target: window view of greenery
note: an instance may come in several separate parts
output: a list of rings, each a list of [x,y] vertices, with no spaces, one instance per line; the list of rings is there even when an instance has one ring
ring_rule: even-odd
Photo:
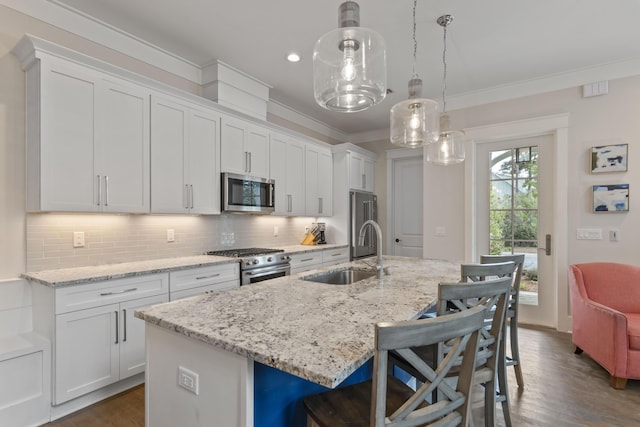
[[[521,282],[521,290],[533,292],[537,292],[538,288],[537,277],[537,238],[538,216],[538,167],[537,163],[538,153],[537,146],[517,149],[503,150],[491,152],[490,197],[490,253],[496,255],[502,254],[525,253],[525,262],[523,276]]]

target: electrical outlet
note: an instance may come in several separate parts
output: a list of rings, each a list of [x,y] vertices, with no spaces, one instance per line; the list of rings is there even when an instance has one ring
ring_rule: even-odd
[[[85,237],[84,232],[73,232],[73,247],[77,248],[86,246],[85,245]]]
[[[278,231],[279,233],[278,226],[274,226],[273,229],[273,236],[276,237],[278,236]]]
[[[618,242],[620,239],[620,230],[616,229],[610,229],[609,232],[609,240],[612,242]]]
[[[197,395],[199,394],[199,375],[196,373],[179,365],[178,370],[178,385],[183,388]]]
[[[175,240],[175,230],[173,229],[167,229],[167,242],[174,242]]]

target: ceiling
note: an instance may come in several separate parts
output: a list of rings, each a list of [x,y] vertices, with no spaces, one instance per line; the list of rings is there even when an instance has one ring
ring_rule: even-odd
[[[407,84],[413,69],[412,11],[413,0],[360,0],[361,26],[374,29],[386,39],[388,87],[394,91],[383,102],[363,112],[345,114],[327,111],[314,102],[312,76],[312,53],[315,41],[324,33],[337,28],[339,1],[260,0],[244,1],[202,0],[50,0],[52,4],[71,9],[130,34],[199,66],[205,65],[216,58],[272,86],[270,98],[348,135],[388,128],[389,110],[394,104],[407,98]],[[455,18],[447,32],[447,97],[449,110],[492,100],[506,99],[530,92],[550,90],[640,73],[640,0],[548,0],[526,1],[500,0],[418,0],[416,15],[417,25],[417,72],[424,82],[423,96],[442,101],[442,67],[443,29],[435,23],[438,16],[451,13]],[[302,54],[302,61],[296,64],[288,63],[284,58],[291,50]]]

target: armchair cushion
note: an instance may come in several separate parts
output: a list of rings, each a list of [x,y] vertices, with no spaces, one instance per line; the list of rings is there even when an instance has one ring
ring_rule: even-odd
[[[628,322],[629,348],[633,350],[640,350],[640,313],[631,313],[627,314]]]

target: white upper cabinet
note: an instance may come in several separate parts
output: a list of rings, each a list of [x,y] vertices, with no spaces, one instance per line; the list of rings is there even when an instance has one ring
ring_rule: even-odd
[[[27,70],[27,211],[107,212],[140,213],[149,212],[149,91],[79,65],[47,57],[33,62]]]
[[[348,153],[349,163],[350,189],[372,192],[374,191],[374,170],[375,160],[363,154],[352,151]]]
[[[305,151],[305,145],[301,142],[295,140],[291,137],[271,132],[269,148],[270,170],[271,171],[270,178],[275,180],[275,208],[274,215],[298,216],[305,216],[305,175],[304,171]]]
[[[332,205],[332,192],[333,163],[330,149],[310,144],[307,144],[305,153],[306,153],[305,165],[306,171],[306,216],[331,216],[333,208]]]
[[[151,147],[151,212],[156,213],[174,213],[215,214],[220,213],[220,181],[217,154],[219,145],[219,137],[218,133],[220,116],[214,112],[200,110],[184,102],[153,96],[151,104]]]
[[[241,119],[231,117],[227,116],[223,116],[221,122],[221,171],[264,178],[269,177],[269,132],[264,128]]]

